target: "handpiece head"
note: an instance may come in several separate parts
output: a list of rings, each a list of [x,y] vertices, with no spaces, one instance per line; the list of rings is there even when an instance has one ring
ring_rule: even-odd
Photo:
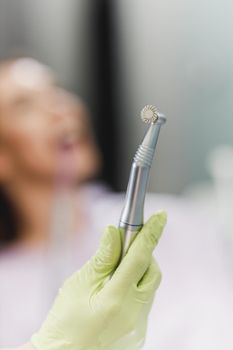
[[[141,112],[141,117],[144,122],[150,124],[148,129],[140,146],[139,147],[134,160],[142,165],[150,167],[152,163],[155,150],[160,130],[161,126],[166,122],[166,117],[155,107],[151,105],[146,105]]]
[[[160,113],[158,109],[155,106],[151,105],[147,105],[142,109],[141,114],[141,118],[145,123],[150,124],[158,124],[156,123],[162,124],[166,122],[166,119],[164,115]]]

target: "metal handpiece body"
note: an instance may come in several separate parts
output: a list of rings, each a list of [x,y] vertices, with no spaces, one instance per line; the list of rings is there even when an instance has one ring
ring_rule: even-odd
[[[135,155],[131,169],[125,200],[125,204],[120,217],[119,227],[121,232],[123,248],[122,251],[122,259],[128,250],[130,245],[142,227],[144,220],[144,205],[147,186],[150,171],[161,126],[166,120],[165,116],[160,113],[152,106],[146,106],[142,112],[142,117],[145,121],[145,112],[152,111],[154,118],[144,138]]]

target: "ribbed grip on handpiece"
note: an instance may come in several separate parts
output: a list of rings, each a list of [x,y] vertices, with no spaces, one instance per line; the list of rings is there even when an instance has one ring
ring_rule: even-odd
[[[143,166],[147,166],[151,167],[153,159],[154,153],[154,149],[150,148],[146,146],[140,145],[138,149],[134,158],[134,161],[141,164]]]

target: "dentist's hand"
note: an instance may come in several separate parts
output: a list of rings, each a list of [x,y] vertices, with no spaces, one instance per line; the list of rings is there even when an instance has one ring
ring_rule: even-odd
[[[150,218],[136,238],[120,265],[112,276],[120,257],[121,249],[120,233],[118,229],[112,226],[107,227],[99,248],[96,254],[83,268],[68,279],[60,290],[46,320],[39,331],[33,335],[31,341],[35,348],[39,350],[122,350],[140,349],[144,341],[146,330],[147,318],[155,292],[159,285],[161,278],[160,271],[156,263],[152,259],[152,252],[157,244],[166,223],[166,215],[163,211]]]

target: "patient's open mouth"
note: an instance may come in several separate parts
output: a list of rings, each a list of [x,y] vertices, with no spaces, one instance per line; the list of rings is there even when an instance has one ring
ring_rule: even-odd
[[[64,151],[68,151],[73,149],[77,144],[78,142],[76,141],[78,141],[76,136],[71,134],[70,135],[66,135],[63,137],[61,139],[59,143],[59,148]]]
[[[78,147],[81,147],[85,145],[89,142],[89,137],[88,133],[84,132],[80,133],[72,131],[73,132],[67,132],[60,136],[58,140],[58,148],[62,151],[67,151],[65,152],[72,151]]]

